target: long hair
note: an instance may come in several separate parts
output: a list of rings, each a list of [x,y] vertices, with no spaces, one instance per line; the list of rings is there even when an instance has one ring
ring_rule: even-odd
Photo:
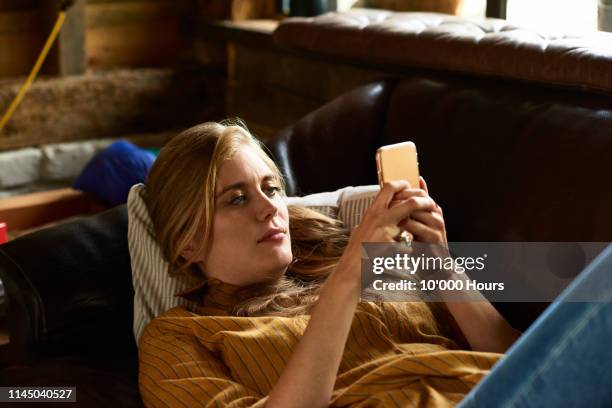
[[[181,255],[189,245],[195,245],[197,253],[206,253],[211,244],[212,228],[215,206],[214,196],[218,171],[224,160],[231,158],[240,147],[247,146],[260,156],[280,182],[281,194],[285,196],[285,186],[281,172],[264,150],[263,146],[246,128],[241,121],[225,121],[220,123],[208,122],[191,128],[174,137],[161,150],[147,178],[147,204],[158,242],[169,264],[169,273],[173,275],[185,275],[201,280],[205,289],[205,278],[198,266]],[[337,263],[348,241],[348,234],[341,222],[305,207],[289,206],[289,225],[294,261],[278,282],[250,285],[239,290],[240,301],[230,313],[239,316],[255,316],[268,315],[291,316],[307,314],[318,298],[320,288]]]

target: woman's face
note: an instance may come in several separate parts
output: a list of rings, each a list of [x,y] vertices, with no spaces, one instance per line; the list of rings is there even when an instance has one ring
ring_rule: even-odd
[[[209,252],[199,264],[208,278],[216,278],[227,283],[242,286],[269,280],[278,280],[292,261],[292,255],[289,231],[289,220],[287,207],[280,193],[280,184],[266,163],[248,145],[240,148],[232,158],[224,162],[219,169],[215,194],[216,208],[214,216],[211,246]]]

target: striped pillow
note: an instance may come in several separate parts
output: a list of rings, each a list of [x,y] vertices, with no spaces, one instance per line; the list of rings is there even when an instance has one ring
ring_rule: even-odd
[[[150,219],[144,198],[146,193],[144,184],[141,183],[133,186],[130,190],[127,203],[128,213],[128,242],[130,255],[134,293],[134,312],[133,329],[137,341],[145,327],[152,318],[175,306],[182,305],[192,309],[195,304],[174,294],[195,286],[197,282],[192,278],[186,276],[176,277],[171,276],[168,272],[169,265],[156,241],[152,223]]]
[[[129,193],[127,205],[128,211],[128,240],[131,262],[134,293],[134,314],[133,329],[137,342],[143,330],[150,320],[173,307],[182,305],[193,311],[196,304],[175,294],[194,287],[198,282],[193,278],[187,276],[173,277],[168,272],[169,265],[155,239],[155,235],[145,202],[146,189],[143,183],[132,186]],[[345,223],[349,231],[359,224],[363,212],[369,207],[378,191],[378,186],[363,186],[359,187],[349,187],[332,192],[315,194],[303,197],[286,197],[287,205],[303,205],[333,217],[337,217]]]
[[[342,220],[349,231],[356,227],[360,223],[364,213],[371,205],[373,202],[380,189],[378,185],[365,185],[367,186],[347,187],[337,191],[341,192],[338,199],[338,219]]]

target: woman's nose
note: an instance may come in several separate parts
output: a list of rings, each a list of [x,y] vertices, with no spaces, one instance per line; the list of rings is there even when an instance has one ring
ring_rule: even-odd
[[[259,221],[264,221],[270,218],[275,216],[278,212],[278,205],[274,199],[268,196],[265,193],[261,192],[258,196],[257,217]]]

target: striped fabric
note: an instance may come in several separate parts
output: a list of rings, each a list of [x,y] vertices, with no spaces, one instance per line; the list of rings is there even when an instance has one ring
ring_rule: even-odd
[[[153,228],[144,199],[146,193],[144,184],[137,184],[132,187],[128,196],[128,242],[131,262],[132,276],[134,291],[134,317],[133,328],[136,340],[138,340],[144,328],[152,318],[175,306],[183,305],[193,311],[196,304],[185,299],[175,296],[175,294],[192,287],[198,283],[188,277],[171,277],[168,272],[168,263],[155,239]]]
[[[153,407],[263,407],[271,390],[277,381],[308,323],[309,316],[288,317],[231,317],[207,308],[194,313],[178,306],[153,320],[143,333],[139,348],[139,385],[145,406]],[[446,407],[455,405],[474,387],[500,358],[500,354],[459,350],[458,343],[465,341],[452,331],[448,313],[442,304],[410,303],[381,303],[362,302],[358,305],[341,361],[330,406],[335,407]]]
[[[131,260],[134,294],[134,320],[133,327],[135,338],[139,339],[143,329],[153,318],[176,306],[182,305],[193,311],[196,304],[180,297],[174,295],[194,286],[198,283],[188,276],[173,277],[168,274],[168,264],[157,243],[144,198],[146,193],[145,185],[141,183],[133,186],[130,191],[127,204],[128,212],[128,241]],[[377,191],[378,186],[367,186],[363,187],[349,187],[333,192],[315,194],[303,197],[286,197],[287,205],[303,205],[332,217],[338,216],[350,230],[359,223],[363,210],[368,207]]]
[[[338,218],[343,221],[347,229],[350,231],[360,223],[364,213],[371,205],[380,189],[378,185],[367,185],[369,186],[349,187],[342,190],[338,200],[339,206]]]

